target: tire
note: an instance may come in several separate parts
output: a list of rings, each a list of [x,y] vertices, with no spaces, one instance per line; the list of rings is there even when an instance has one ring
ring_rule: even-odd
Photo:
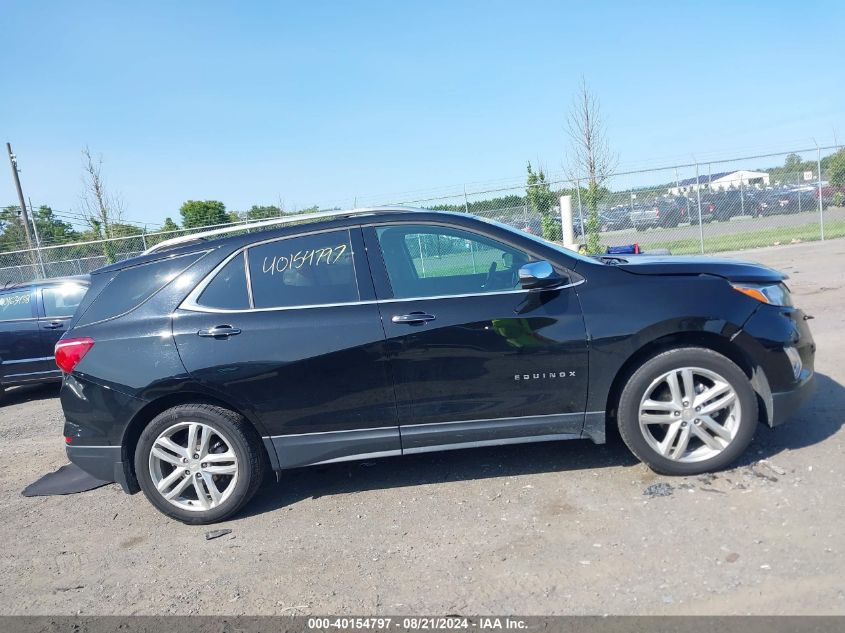
[[[184,404],[169,409],[156,416],[142,432],[136,447],[134,463],[137,479],[147,499],[162,513],[187,524],[200,525],[222,521],[239,511],[254,495],[263,480],[267,467],[264,449],[257,434],[242,416],[230,410],[210,404]],[[157,486],[162,486],[164,493],[175,493],[173,500],[167,500]],[[190,432],[194,432],[194,449],[188,451]],[[157,443],[163,438],[170,443]],[[216,499],[210,486],[217,491]],[[156,452],[151,455],[155,444]]]
[[[633,372],[622,390],[619,402],[617,418],[620,435],[633,454],[657,473],[668,475],[693,475],[722,469],[734,462],[746,449],[753,437],[758,421],[757,399],[749,380],[743,371],[728,358],[710,349],[695,347],[684,347],[663,352],[645,362]],[[697,402],[687,398],[685,370],[690,372],[697,398],[711,389],[714,397]],[[678,392],[672,394],[670,372],[676,376]],[[717,411],[707,411],[725,401],[725,408]],[[724,384],[733,392],[733,400],[727,390],[720,396],[719,390],[725,390]],[[701,432],[711,438],[705,443]],[[679,408],[670,402],[681,400]],[[696,405],[710,416],[695,410]],[[641,404],[644,421],[641,425]]]

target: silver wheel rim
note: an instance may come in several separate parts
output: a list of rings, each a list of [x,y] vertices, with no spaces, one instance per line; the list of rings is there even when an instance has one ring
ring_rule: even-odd
[[[741,406],[734,387],[722,376],[710,370],[696,367],[683,367],[666,372],[654,380],[645,391],[639,406],[639,425],[644,438],[651,448],[665,458],[678,462],[697,462],[710,459],[723,452],[735,438],[741,423]]]
[[[169,504],[181,509],[191,511],[205,511],[217,507],[227,500],[236,486],[238,477],[238,461],[229,439],[220,431],[206,424],[193,421],[184,421],[167,428],[156,439],[149,454],[149,470],[152,481],[158,492]]]

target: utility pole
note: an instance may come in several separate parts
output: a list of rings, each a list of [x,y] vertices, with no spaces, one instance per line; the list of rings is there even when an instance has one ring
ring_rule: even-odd
[[[12,150],[10,143],[8,141],[6,145],[15,184],[22,214],[21,219],[24,227],[29,250],[33,248],[27,208],[20,183],[16,157]]]

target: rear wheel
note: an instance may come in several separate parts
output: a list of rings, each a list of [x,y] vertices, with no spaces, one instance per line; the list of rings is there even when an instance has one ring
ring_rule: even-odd
[[[242,508],[254,495],[264,476],[265,459],[259,438],[241,416],[225,408],[206,404],[185,404],[168,409],[153,419],[140,435],[135,455],[135,470],[141,488],[150,502],[163,513],[188,524],[205,524],[224,520]]]
[[[618,408],[619,433],[631,451],[656,472],[671,475],[691,475],[723,468],[737,459],[751,441],[758,421],[757,401],[749,380],[740,368],[725,356],[704,348],[689,347],[675,349],[662,353],[646,362],[635,371],[623,389]]]

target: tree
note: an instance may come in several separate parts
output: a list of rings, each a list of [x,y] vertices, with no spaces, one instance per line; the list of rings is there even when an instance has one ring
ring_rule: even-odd
[[[245,212],[245,219],[249,221],[253,221],[280,217],[283,215],[283,211],[277,206],[272,205],[266,206],[253,205],[249,210]]]
[[[842,149],[828,157],[827,166],[827,171],[828,179],[831,185],[838,186],[845,185],[845,149]]]
[[[172,220],[172,218],[168,216],[165,219],[162,225],[159,230],[161,232],[167,232],[180,230],[178,224]]]
[[[598,207],[602,194],[602,185],[612,174],[616,167],[617,157],[611,152],[598,98],[590,91],[583,76],[580,88],[568,117],[568,133],[572,146],[569,161],[570,178],[574,181],[587,180],[585,200],[588,212],[585,227],[587,234],[587,252],[597,253],[601,250],[600,237],[600,221]]]
[[[113,237],[111,229],[112,224],[121,220],[123,209],[123,202],[119,195],[108,192],[102,172],[102,165],[103,161],[101,155],[94,159],[87,145],[82,151],[83,161],[83,191],[80,197],[82,214],[85,218],[87,223],[98,238],[107,240]],[[116,260],[110,242],[106,241],[103,244],[103,251],[107,261],[112,262]]]
[[[42,206],[33,212],[31,218],[35,223],[40,244],[45,245],[68,243],[78,239],[79,235],[74,229],[72,225],[57,218],[50,206]],[[0,209],[0,250],[9,251],[27,248],[25,235],[20,219],[20,208],[16,206]]]
[[[71,224],[57,218],[54,213],[51,207],[43,205],[33,212],[34,221],[36,225],[40,243],[44,245],[68,243],[78,239],[78,233]]]
[[[226,223],[230,221],[223,202],[211,200],[200,201],[188,200],[180,207],[180,214],[182,217],[182,224],[185,229],[194,228]]]
[[[792,173],[797,173],[801,167],[803,162],[801,158],[798,154],[794,153],[790,153],[785,159],[784,168],[787,174]]]
[[[544,238],[551,241],[557,241],[562,238],[560,225],[555,220],[553,216],[553,210],[555,202],[555,194],[551,191],[542,167],[535,173],[530,162],[527,165],[527,172],[526,195],[529,208],[534,212],[539,214],[541,219],[541,229]]]

